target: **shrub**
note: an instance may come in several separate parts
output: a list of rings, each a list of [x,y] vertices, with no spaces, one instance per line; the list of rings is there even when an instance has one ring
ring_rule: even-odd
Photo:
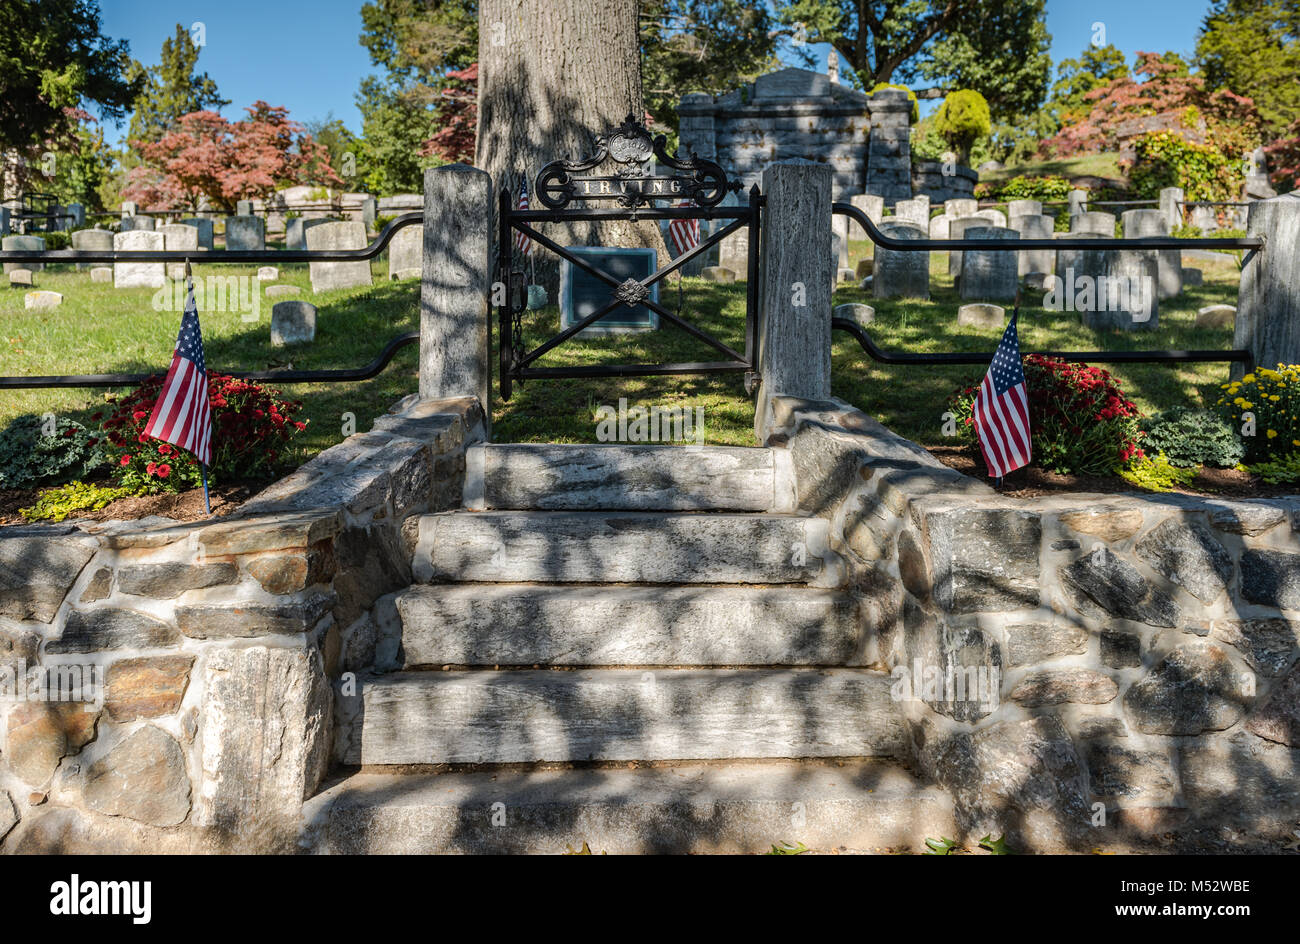
[[[272,471],[286,443],[307,424],[291,419],[302,403],[281,400],[278,391],[225,375],[209,375],[208,384],[213,426],[213,461],[209,470],[211,479],[251,477]],[[201,482],[201,470],[195,457],[169,444],[145,436],[144,430],[160,392],[163,375],[154,375],[128,396],[108,400],[115,408],[102,420],[111,471],[119,485],[157,492],[197,487]]]
[[[128,487],[117,488],[86,483],[81,481],[74,481],[65,485],[45,490],[41,493],[33,506],[20,509],[20,513],[26,520],[34,522],[44,520],[60,522],[75,512],[87,510],[98,510],[119,499],[142,493],[139,489]]]
[[[71,234],[63,231],[52,231],[39,234],[45,243],[46,250],[61,250],[69,248],[71,244]]]
[[[1163,454],[1172,465],[1180,467],[1212,466],[1220,468],[1232,468],[1239,464],[1245,455],[1245,448],[1234,427],[1214,412],[1183,407],[1175,407],[1150,418],[1142,424],[1146,434],[1142,444],[1146,450]]]
[[[1138,136],[1133,143],[1135,157],[1129,172],[1130,191],[1139,198],[1155,198],[1164,187],[1178,187],[1183,189],[1187,200],[1219,201],[1236,199],[1244,179],[1240,166],[1240,160],[1229,156],[1212,145],[1191,142],[1170,131],[1159,131]]]
[[[1300,482],[1300,452],[1293,452],[1276,459],[1262,462],[1249,466],[1247,471],[1260,476],[1267,484],[1289,484]]]
[[[376,216],[372,227],[376,231],[381,231],[396,218],[396,214],[384,214]]]
[[[1221,385],[1221,393],[1215,404],[1216,411],[1232,426],[1241,430],[1248,462],[1254,463],[1288,454],[1300,447],[1300,365],[1279,365],[1276,369],[1260,368],[1236,381]]]
[[[1101,475],[1110,473],[1144,455],[1137,442],[1140,413],[1105,370],[1031,354],[1023,358],[1029,405],[1033,462],[1043,469],[1063,474]],[[975,435],[971,413],[979,383],[958,390],[949,401],[963,433],[973,442]]]
[[[81,424],[66,418],[53,421],[54,435],[46,436],[47,419],[30,414],[15,418],[0,434],[0,488],[22,488],[62,478],[83,476],[96,465],[96,440]]]
[[[984,97],[975,90],[965,89],[955,91],[947,95],[935,116],[935,130],[949,145],[955,151],[960,162],[968,164],[971,148],[977,140],[988,135],[991,125],[989,106]]]
[[[1154,458],[1144,455],[1132,462],[1128,467],[1119,470],[1119,475],[1127,481],[1141,488],[1159,492],[1167,492],[1178,486],[1187,486],[1195,477],[1195,469],[1181,468],[1171,463],[1166,455],[1158,454]]]
[[[1062,201],[1067,199],[1071,190],[1075,188],[1067,178],[1056,175],[1016,177],[1010,180],[998,191],[998,199],[1004,201],[1019,199],[1034,199],[1042,201]]]

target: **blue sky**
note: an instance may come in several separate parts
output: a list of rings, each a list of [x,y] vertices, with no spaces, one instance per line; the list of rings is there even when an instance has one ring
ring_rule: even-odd
[[[105,34],[130,41],[132,55],[149,66],[157,63],[162,40],[173,33],[175,24],[203,24],[207,42],[200,55],[198,66],[215,80],[222,95],[233,103],[223,111],[232,118],[258,98],[287,107],[292,117],[302,121],[322,118],[331,112],[357,132],[361,123],[354,96],[361,78],[372,71],[367,54],[359,44],[361,0],[225,0],[219,1],[101,0]],[[1093,23],[1104,23],[1107,39],[1131,57],[1139,50],[1192,52],[1198,27],[1209,5],[1208,0],[1047,0],[1048,27],[1053,39],[1053,61],[1078,55],[1093,35]],[[115,142],[125,130],[109,127],[105,134]],[[822,65],[825,61],[825,47],[817,51]]]

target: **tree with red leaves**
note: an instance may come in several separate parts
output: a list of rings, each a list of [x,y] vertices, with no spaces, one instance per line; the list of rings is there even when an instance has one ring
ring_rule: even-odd
[[[266,198],[281,186],[300,184],[341,187],[343,183],[330,164],[327,150],[313,139],[300,124],[289,119],[287,109],[260,101],[247,108],[248,118],[232,123],[213,111],[199,111],[181,116],[178,125],[156,142],[131,141],[145,163],[131,171],[122,195],[151,209],[197,209],[203,196],[214,206],[232,213],[240,199]]]
[[[448,162],[472,163],[475,153],[475,139],[477,124],[477,98],[478,64],[474,63],[465,69],[446,73],[446,86],[440,90],[436,121],[441,128],[425,141],[420,151],[421,156],[436,156]]]

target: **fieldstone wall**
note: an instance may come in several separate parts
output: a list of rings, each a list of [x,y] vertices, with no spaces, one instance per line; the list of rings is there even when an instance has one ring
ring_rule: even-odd
[[[894,672],[916,764],[952,793],[964,825],[975,837],[1005,831],[1020,849],[1091,849],[1125,842],[1207,850],[1271,845],[1291,836],[1300,814],[1300,498],[1234,501],[1163,495],[1066,495],[1023,500],[1004,498],[979,481],[956,472],[841,401],[812,402],[779,398],[774,404],[776,435],[793,449],[800,508],[832,519],[832,547],[851,561],[875,631],[880,663]]]
[[[460,505],[465,445],[482,437],[482,414],[475,399],[436,401],[407,398],[366,433],[351,436],[264,491],[229,517],[182,524],[164,518],[0,528],[0,852],[97,852],[292,851],[301,802],[314,793],[327,768],[332,737],[332,684],[373,663],[377,636],[372,610],[377,598],[411,581],[401,525],[409,516]],[[75,688],[80,701],[54,697]]]

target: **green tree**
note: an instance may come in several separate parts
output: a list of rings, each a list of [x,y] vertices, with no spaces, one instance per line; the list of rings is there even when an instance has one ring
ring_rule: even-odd
[[[205,73],[199,75],[195,71],[200,50],[182,24],[176,24],[174,36],[163,40],[159,65],[146,69],[140,62],[133,62],[129,75],[142,82],[142,89],[135,101],[128,137],[132,141],[152,142],[158,140],[175,126],[182,115],[203,110],[217,110],[230,103],[218,94],[216,83]]]
[[[767,7],[744,0],[643,0],[639,13],[642,81],[645,105],[656,123],[675,132],[678,123],[677,104],[684,93],[697,91],[720,95],[781,66],[776,57],[777,34]]]
[[[340,119],[335,118],[331,110],[323,119],[304,122],[305,129],[315,142],[327,151],[330,165],[349,187],[360,182],[357,167],[359,156],[360,140]]]
[[[1204,20],[1196,48],[1196,61],[1210,88],[1227,88],[1254,101],[1267,136],[1276,137],[1300,115],[1300,6],[1293,0],[1217,0]]]
[[[1092,107],[1086,97],[1089,92],[1109,84],[1114,80],[1129,77],[1130,72],[1122,51],[1111,44],[1086,47],[1079,57],[1062,60],[1058,66],[1056,82],[1052,86],[1050,97],[1045,107],[1058,126],[1079,121],[1087,117]]]
[[[869,88],[883,82],[913,83],[920,79],[942,84],[938,93],[961,86],[979,91],[1002,118],[1030,112],[1042,102],[1051,73],[1043,0],[882,0],[775,0],[779,18],[797,38],[810,43],[830,43],[855,72],[862,87]]]
[[[364,79],[356,100],[362,115],[362,136],[358,144],[357,173],[367,191],[380,196],[403,192],[419,192],[422,187],[423,171],[426,167],[437,166],[443,161],[435,157],[422,157],[419,151],[435,130],[433,108],[417,102],[377,77],[371,76]]]
[[[7,0],[0,4],[0,142],[0,152],[15,151],[21,160],[0,162],[0,192],[15,183],[21,184],[38,164],[43,151],[80,151],[79,129],[88,116],[85,108],[95,106],[104,120],[121,121],[138,90],[137,83],[123,76],[130,60],[128,43],[102,36],[98,4],[89,0]]]

